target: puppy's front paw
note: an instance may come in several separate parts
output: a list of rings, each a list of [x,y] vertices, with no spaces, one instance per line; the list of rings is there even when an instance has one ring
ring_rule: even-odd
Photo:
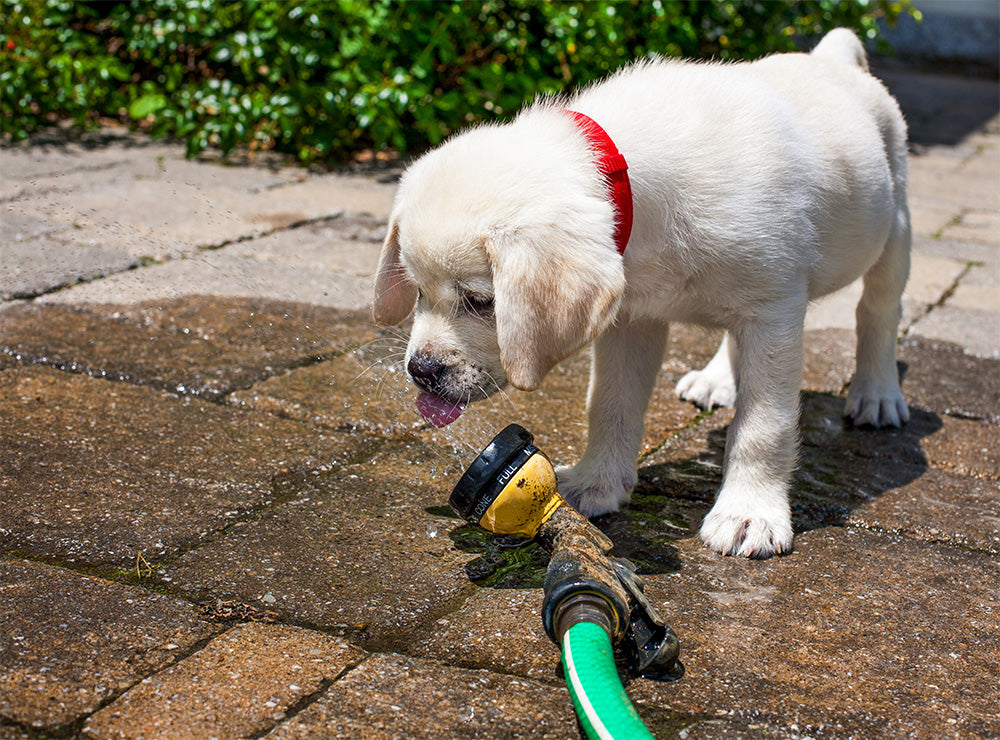
[[[737,389],[731,371],[719,371],[710,365],[701,371],[691,371],[681,378],[675,389],[677,395],[682,399],[693,403],[699,407],[706,410],[716,407],[729,407],[735,404]]]
[[[630,499],[632,489],[636,481],[636,475],[634,471],[630,474],[610,475],[581,470],[581,466],[571,467],[566,466],[556,468],[558,490],[564,500],[585,516],[589,518],[616,511]]]
[[[851,418],[854,426],[870,425],[876,427],[898,427],[909,421],[909,410],[897,384],[867,382],[857,379],[851,384],[844,410],[844,416]]]
[[[705,518],[700,531],[701,539],[710,549],[725,555],[734,555],[756,558],[766,558],[792,551],[793,533],[789,512],[773,512],[769,515],[756,514],[750,515],[745,512],[729,511],[724,507],[716,505]]]

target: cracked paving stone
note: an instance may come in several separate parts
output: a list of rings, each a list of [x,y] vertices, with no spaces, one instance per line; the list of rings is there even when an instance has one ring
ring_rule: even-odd
[[[147,738],[240,738],[260,735],[285,718],[289,710],[299,702],[325,687],[347,668],[361,661],[365,654],[341,640],[315,631],[284,625],[243,624],[217,637],[197,652],[165,670],[148,677],[88,719],[83,729],[86,736],[101,739],[141,740]]]
[[[545,685],[530,679],[478,670],[470,670],[415,658],[388,654],[374,656],[336,682],[314,703],[267,735],[268,740],[305,740],[313,738],[365,738],[369,740],[404,738],[415,740],[445,738],[504,740],[524,737],[562,739],[577,736],[577,726],[569,696],[564,688]]]
[[[153,389],[66,373],[43,367],[27,367],[0,372],[0,440],[0,548],[39,556],[131,567],[139,552],[155,565],[281,498],[284,483],[308,470],[342,466],[370,453],[371,441],[262,414],[242,412],[195,398],[177,396]]]
[[[174,300],[127,305],[43,305],[24,303],[6,308],[1,315],[4,329],[0,352],[27,364],[42,364],[93,376],[118,379],[212,400],[297,365],[346,350],[373,338],[375,329],[365,315],[298,303],[188,295]]]
[[[327,472],[311,473],[289,483],[283,503],[254,520],[232,526],[223,536],[180,557],[163,571],[177,587],[245,602],[278,613],[290,621],[304,622],[344,634],[364,646],[380,649],[408,644],[411,634],[458,606],[471,589],[464,567],[469,557],[455,548],[447,534],[459,522],[446,507],[455,469],[442,476],[440,466],[452,464],[431,447],[417,443],[382,443],[354,466]]]
[[[541,589],[482,588],[459,609],[437,620],[429,634],[410,648],[411,654],[457,665],[491,669],[510,674],[522,675],[540,681],[559,684],[564,680],[558,647],[551,642],[545,633],[541,616],[543,594]]]
[[[15,560],[0,560],[0,717],[32,727],[56,729],[75,722],[149,674],[171,663],[177,655],[218,631],[218,627],[200,618],[191,603],[39,563]]]

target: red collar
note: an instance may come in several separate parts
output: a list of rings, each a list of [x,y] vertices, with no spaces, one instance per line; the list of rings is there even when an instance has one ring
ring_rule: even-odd
[[[630,236],[633,222],[633,199],[626,161],[604,129],[591,118],[579,112],[566,109],[561,111],[573,118],[576,124],[586,136],[597,157],[597,166],[599,171],[606,179],[610,199],[616,210],[615,227],[615,243],[619,254],[623,255]]]

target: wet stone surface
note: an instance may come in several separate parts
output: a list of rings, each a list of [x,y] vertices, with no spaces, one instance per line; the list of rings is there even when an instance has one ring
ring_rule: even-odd
[[[366,315],[298,303],[201,296],[189,296],[168,301],[124,306],[93,304],[63,306],[26,303],[9,307],[0,314],[4,329],[0,344],[0,353],[25,364],[41,364],[84,374],[155,387],[187,395],[197,395],[211,400],[293,367],[347,350],[374,337],[374,329]]]
[[[848,518],[848,523],[878,530],[900,533],[928,541],[942,541],[954,546],[1000,554],[1000,487],[995,480],[971,480],[938,470],[930,470],[912,482],[887,492],[853,511]]]
[[[436,451],[418,443],[371,454],[356,465],[324,473],[308,474],[290,485],[282,505],[249,522],[234,525],[222,536],[166,566],[165,573],[175,585],[188,591],[244,601],[294,620],[345,634],[366,647],[391,648],[407,641],[410,632],[432,622],[460,604],[472,589],[463,566],[471,558],[455,548],[447,533],[460,522],[439,509],[448,497],[437,466],[441,463]]]
[[[341,640],[313,631],[282,625],[245,624],[215,638],[198,652],[167,669],[148,677],[89,719],[83,729],[86,737],[128,740],[151,738],[247,737],[261,734],[286,717],[288,710],[304,698],[323,689],[348,667],[361,661],[365,654]]]
[[[543,596],[541,588],[525,589],[481,588],[461,608],[436,621],[428,635],[409,649],[412,654],[470,668],[484,668],[525,676],[544,682],[559,685],[564,681],[559,648],[546,637],[541,617]]]
[[[73,724],[154,671],[172,663],[181,654],[219,629],[199,616],[196,609],[188,603],[137,588],[82,575],[60,568],[19,560],[0,560],[0,718],[35,728],[59,729]]]
[[[499,740],[528,737],[537,738],[566,738],[576,736],[576,723],[569,696],[565,689],[545,685],[529,679],[481,670],[468,670],[431,661],[392,655],[379,655],[371,658],[336,682],[322,697],[295,717],[266,736],[270,740],[305,740],[309,738],[371,738],[375,740],[401,737],[417,739],[459,738]]]
[[[964,353],[960,347],[941,341],[913,339],[904,342],[900,347],[899,358],[906,366],[902,389],[910,405],[957,417],[989,421],[993,424],[1000,424],[1000,360],[980,358]]]
[[[304,471],[359,460],[366,452],[364,440],[263,415],[238,412],[194,398],[182,398],[158,390],[70,374],[39,366],[4,371],[0,376],[0,433],[4,440],[0,453],[0,546],[3,550],[130,568],[140,552],[153,564],[199,543],[208,536],[282,499],[281,482]]]
[[[586,397],[590,366],[589,353],[582,352],[557,365],[536,392],[525,393],[512,389],[470,406],[456,422],[443,429],[431,429],[415,410],[416,391],[403,370],[406,330],[391,330],[352,353],[313,366],[300,368],[232,394],[228,402],[243,407],[257,409],[330,427],[362,430],[396,439],[429,441],[451,450],[458,463],[466,466],[501,428],[515,421],[535,434],[535,443],[557,464],[572,464],[582,455],[586,442]],[[654,394],[656,400],[646,417],[645,452],[655,449],[663,437],[694,422],[700,414],[696,408],[675,398],[673,388],[683,373],[709,360],[720,334],[682,325],[672,332],[668,350]]]
[[[995,690],[997,656],[1000,648],[996,632],[1000,595],[996,589],[1000,566],[996,558],[944,546],[930,548],[912,539],[847,528],[831,528],[798,536],[794,554],[761,562],[719,557],[690,540],[682,542],[684,567],[678,574],[648,577],[646,591],[681,638],[686,674],[680,682],[661,684],[638,678],[628,688],[652,728],[676,722],[676,713],[694,715],[708,708],[731,711],[741,724],[763,724],[782,737],[797,733],[839,737],[866,736],[876,727],[880,737],[994,737],[1000,730]]]

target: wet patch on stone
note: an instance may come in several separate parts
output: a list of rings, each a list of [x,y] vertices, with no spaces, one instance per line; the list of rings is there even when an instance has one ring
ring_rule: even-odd
[[[204,296],[187,296],[182,298],[124,306],[97,304],[69,305],[24,303],[3,310],[4,337],[0,343],[0,352],[24,364],[45,365],[91,376],[134,383],[213,400],[287,369],[326,358],[370,340],[375,331],[366,315],[299,303]]]
[[[840,394],[847,386],[852,378],[855,370],[855,350],[856,336],[854,331],[842,329],[807,330],[804,335],[804,364],[802,388],[808,391],[824,393]]]
[[[855,428],[841,418],[842,398],[807,392],[802,395],[799,457],[793,478],[791,500],[795,530],[799,533],[830,526],[841,526],[850,521],[875,526],[874,513],[861,519],[851,518],[863,509],[879,510],[878,520],[886,529],[988,550],[994,548],[995,524],[992,514],[1000,504],[1000,494],[990,495],[995,479],[995,454],[981,452],[996,427],[983,423],[954,419],[916,408],[911,410],[911,421],[900,429]],[[671,537],[692,535],[709,509],[722,479],[722,462],[731,410],[718,410],[697,425],[674,436],[641,464],[636,490],[620,516],[656,523],[659,519],[674,528],[662,534]],[[892,517],[889,512],[905,513],[902,501],[923,502],[916,508],[942,525],[916,528],[914,516]],[[935,469],[974,472],[976,478],[991,482],[967,481],[953,474],[937,473]]]
[[[1000,360],[979,358],[965,353],[959,346],[946,342],[911,338],[903,342],[899,351],[899,358],[906,366],[902,387],[902,392],[912,407],[928,409],[937,413],[961,418],[982,420],[1000,425],[1000,387],[997,382],[1000,372]]]
[[[498,431],[515,421],[534,433],[536,445],[557,464],[574,464],[582,454],[586,444],[586,398],[590,367],[589,353],[579,353],[556,366],[537,391],[528,394],[510,388],[488,400],[472,404],[456,422],[440,430],[428,426],[415,410],[416,393],[403,368],[407,329],[390,330],[351,353],[317,365],[296,369],[232,394],[230,403],[337,428],[351,428],[402,440],[420,439],[452,450],[457,460],[469,463]],[[648,410],[643,445],[644,454],[656,449],[666,437],[693,423],[700,416],[697,408],[676,398],[672,389],[683,373],[706,362],[714,350],[712,343],[720,335],[691,327],[680,327],[671,333],[667,355]]]
[[[478,556],[466,564],[465,571],[470,581],[482,588],[539,588],[543,585],[550,555],[536,543],[521,537],[494,534],[476,525],[462,524],[452,529],[448,534],[458,550]]]
[[[431,658],[467,668],[485,668],[523,676],[558,685],[564,681],[558,647],[550,641],[545,633],[541,617],[544,594],[540,588],[526,589],[480,589],[457,610],[437,620],[424,638],[414,643],[408,652],[416,656]]]
[[[0,439],[0,547],[6,550],[132,570],[140,553],[153,567],[288,496],[287,488],[306,471],[337,468],[370,457],[378,442],[263,415],[237,411],[192,398],[182,398],[153,389],[89,378],[39,366],[0,372]]]
[[[848,523],[873,529],[897,533],[932,542],[946,542],[951,545],[1000,555],[1000,489],[995,481],[972,479],[937,470],[930,470],[912,482],[898,487],[855,509],[847,518]]]
[[[0,560],[0,612],[3,624],[0,639],[0,718],[35,728],[61,732],[72,731],[73,724],[150,673],[169,664],[200,641],[217,632],[218,628],[200,617],[190,603],[38,563],[16,560]]]
[[[1000,429],[995,425],[978,421],[973,421],[946,416],[941,418],[942,426],[935,432],[921,440],[922,448],[931,467],[986,480],[1000,480]]]
[[[683,568],[675,574],[646,577],[646,594],[679,635],[685,678],[667,685],[637,678],[628,688],[634,700],[684,713],[724,710],[737,725],[762,725],[780,736],[816,733],[822,724],[833,737],[866,736],[874,726],[887,736],[942,737],[996,736],[1000,723],[994,700],[981,688],[995,680],[996,652],[995,621],[1000,599],[995,586],[1000,570],[996,557],[902,537],[849,528],[830,528],[799,535],[793,554],[764,561],[724,557],[706,550],[694,539],[681,542]]]
[[[439,457],[434,449],[418,443],[376,450],[367,458],[347,467],[309,473],[293,486],[283,504],[250,521],[235,525],[214,541],[187,553],[163,569],[175,585],[202,598],[233,600],[275,612],[288,621],[309,624],[346,636],[365,646],[383,648],[406,644],[410,634],[455,608],[472,590],[464,568],[469,558],[455,548],[448,535],[457,520],[427,511],[448,498],[433,467]]]

